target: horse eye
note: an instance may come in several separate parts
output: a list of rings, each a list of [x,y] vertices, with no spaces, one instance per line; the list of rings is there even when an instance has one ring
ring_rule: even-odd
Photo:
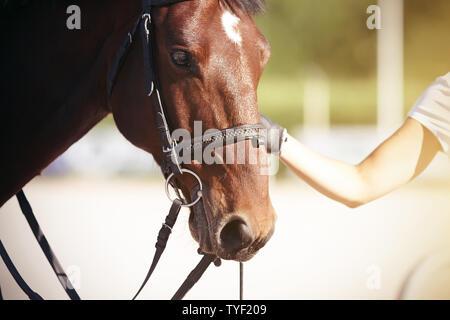
[[[171,58],[174,64],[178,66],[185,67],[189,67],[190,65],[191,60],[190,55],[188,52],[180,50],[179,50],[177,51],[176,51],[171,54]]]

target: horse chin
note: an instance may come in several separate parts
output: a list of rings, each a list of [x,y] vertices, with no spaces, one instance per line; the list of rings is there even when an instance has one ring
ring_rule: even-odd
[[[234,253],[220,252],[218,255],[221,259],[228,260],[243,262],[247,261],[254,257],[254,255],[258,252],[256,251],[252,251],[247,249]]]

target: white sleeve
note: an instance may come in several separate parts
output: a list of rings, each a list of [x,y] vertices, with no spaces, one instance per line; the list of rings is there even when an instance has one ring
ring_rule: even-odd
[[[439,141],[445,153],[450,156],[450,72],[445,75],[436,79],[436,80],[421,96],[408,114],[408,116],[418,121],[435,135]]]

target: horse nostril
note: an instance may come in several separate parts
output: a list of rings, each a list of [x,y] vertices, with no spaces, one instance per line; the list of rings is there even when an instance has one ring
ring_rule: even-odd
[[[227,251],[235,252],[247,247],[252,243],[253,237],[250,229],[247,224],[243,221],[239,219],[230,222],[225,225],[222,230],[220,234],[221,243],[224,249],[229,250]]]

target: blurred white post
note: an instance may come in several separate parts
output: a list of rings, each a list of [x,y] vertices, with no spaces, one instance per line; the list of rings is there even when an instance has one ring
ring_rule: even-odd
[[[329,80],[325,72],[317,65],[312,65],[307,68],[306,78],[304,84],[303,108],[304,118],[304,131],[311,131],[324,133],[328,132],[330,125],[330,91]]]
[[[377,67],[378,97],[377,118],[378,132],[384,134],[389,130],[399,126],[403,120],[403,22],[403,0],[378,0],[378,4],[381,10],[381,29],[377,29]]]

